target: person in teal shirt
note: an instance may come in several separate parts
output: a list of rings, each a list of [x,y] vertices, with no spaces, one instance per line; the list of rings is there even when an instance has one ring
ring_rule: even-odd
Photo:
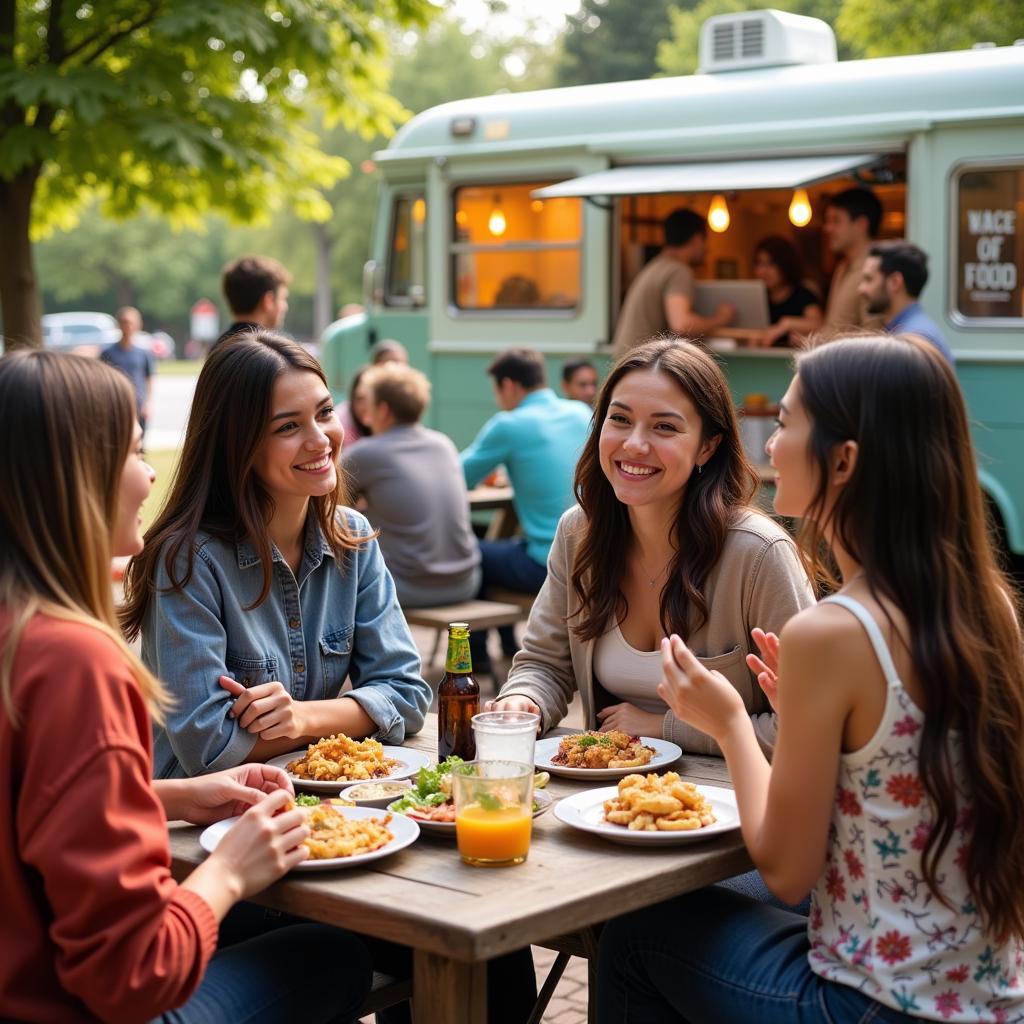
[[[536,595],[545,580],[548,553],[561,515],[574,503],[573,484],[576,463],[588,433],[592,410],[582,402],[559,398],[548,385],[543,355],[530,348],[511,348],[497,355],[488,367],[500,411],[484,424],[474,441],[459,455],[469,489],[475,486],[499,465],[504,465],[514,492],[514,505],[524,537],[499,541],[480,540],[482,576],[480,598],[496,587]],[[474,669],[480,672],[490,672],[485,631],[475,631],[471,638]],[[503,652],[510,657],[516,652],[512,627],[501,629]]]

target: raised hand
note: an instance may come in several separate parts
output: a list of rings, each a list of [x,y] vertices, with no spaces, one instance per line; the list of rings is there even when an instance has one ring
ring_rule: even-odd
[[[773,709],[777,713],[779,650],[779,637],[773,633],[766,633],[756,626],[750,633],[762,656],[751,654],[746,655],[746,665],[755,675],[760,686],[767,697]]]

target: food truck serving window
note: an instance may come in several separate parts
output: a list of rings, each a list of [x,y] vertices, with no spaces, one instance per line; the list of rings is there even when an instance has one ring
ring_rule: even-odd
[[[958,222],[958,240],[957,257],[954,267],[957,279],[952,293],[955,297],[954,317],[966,321],[1024,322],[1024,161],[1012,166],[965,167],[959,172],[954,185]]]
[[[575,309],[579,305],[580,285],[582,213],[580,199],[540,200],[530,195],[542,182],[463,185],[454,191],[451,255],[452,261],[452,301],[457,308],[467,310]]]

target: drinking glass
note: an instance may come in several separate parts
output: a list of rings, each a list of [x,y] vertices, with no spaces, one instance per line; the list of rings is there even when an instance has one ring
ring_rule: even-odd
[[[532,826],[533,764],[504,761],[477,761],[454,766],[451,773],[456,814],[456,838],[460,855],[466,863],[477,866],[507,866],[521,863],[527,858]]]
[[[471,721],[476,747],[476,761],[505,761],[533,765],[535,740],[540,719],[535,713],[508,711],[490,711],[476,714]]]

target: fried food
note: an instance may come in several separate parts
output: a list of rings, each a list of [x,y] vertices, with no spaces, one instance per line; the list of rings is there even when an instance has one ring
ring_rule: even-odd
[[[385,757],[382,744],[372,739],[356,741],[343,734],[336,734],[309,745],[305,755],[287,764],[287,771],[299,778],[320,781],[363,781],[387,776],[400,764],[397,760]]]
[[[309,859],[341,858],[365,854],[381,848],[395,837],[387,826],[393,818],[389,813],[383,818],[367,818],[349,819],[332,804],[323,804],[306,809],[306,822],[311,831],[309,836],[304,840]]]
[[[669,772],[661,776],[654,774],[631,774],[618,781],[618,796],[604,802],[604,816],[607,823],[623,826],[631,830],[656,831],[691,831],[712,824],[717,820],[710,804],[693,783],[682,781],[677,773]]]
[[[629,735],[619,730],[606,732],[590,731],[564,737],[560,742],[558,750],[551,760],[555,764],[574,768],[601,769],[636,768],[648,764],[655,755],[654,749],[641,743],[639,737]]]

